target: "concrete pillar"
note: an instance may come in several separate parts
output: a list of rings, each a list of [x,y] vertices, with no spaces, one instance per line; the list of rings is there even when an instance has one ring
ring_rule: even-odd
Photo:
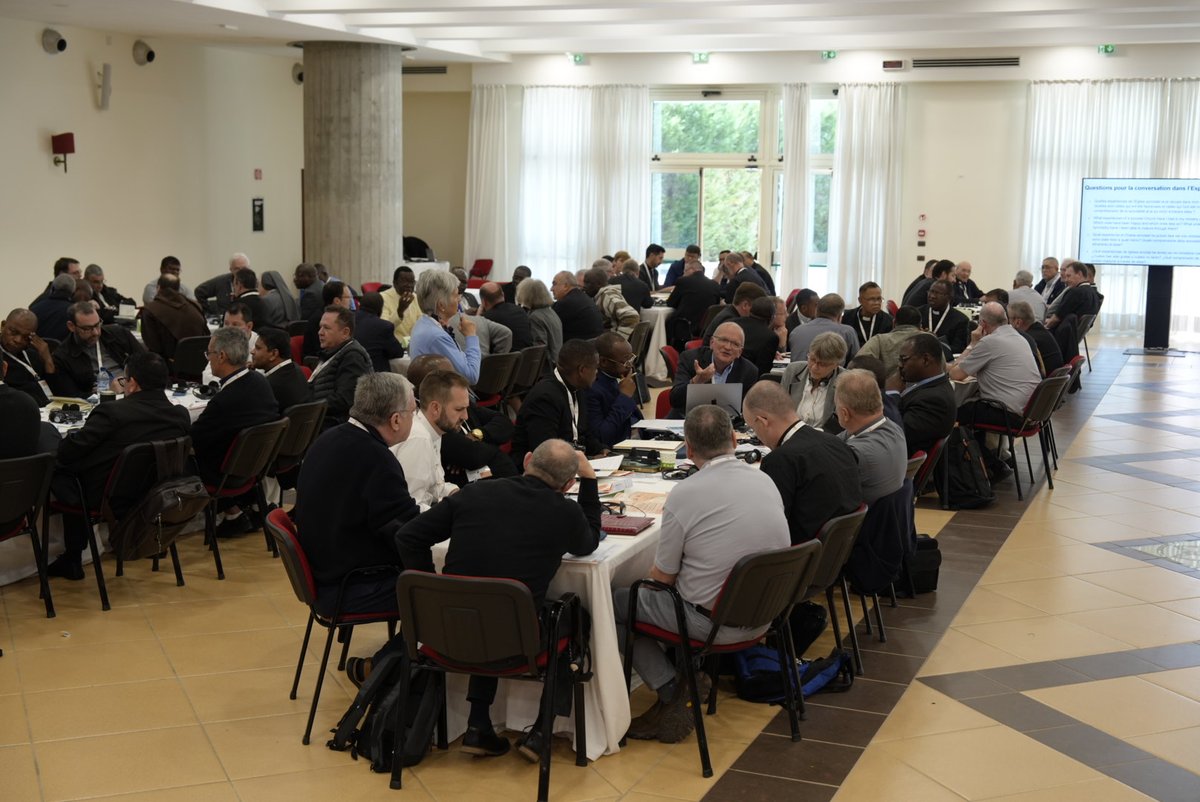
[[[357,287],[364,281],[390,280],[393,271],[403,260],[402,103],[402,77],[403,51],[399,46],[329,42],[306,42],[304,46],[304,209],[305,261],[325,263],[331,274]]]

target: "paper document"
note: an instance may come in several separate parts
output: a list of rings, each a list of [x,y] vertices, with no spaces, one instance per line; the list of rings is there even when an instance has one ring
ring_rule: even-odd
[[[639,429],[646,429],[672,431],[677,431],[682,433],[685,421],[681,419],[644,419],[634,423],[632,428]]]
[[[596,473],[598,477],[611,475],[612,472],[620,469],[623,458],[621,455],[607,457],[590,459],[589,462]]]

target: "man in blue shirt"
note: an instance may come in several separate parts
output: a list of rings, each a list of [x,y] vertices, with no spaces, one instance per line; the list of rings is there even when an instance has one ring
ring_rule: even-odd
[[[589,427],[606,448],[611,448],[616,444],[630,437],[633,423],[643,418],[636,400],[637,390],[633,366],[635,361],[630,343],[615,332],[606,332],[598,337],[596,343],[599,356],[599,372],[587,395]]]

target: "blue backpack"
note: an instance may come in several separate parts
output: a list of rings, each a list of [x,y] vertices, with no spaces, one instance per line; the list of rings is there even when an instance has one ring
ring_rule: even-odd
[[[780,672],[779,652],[775,648],[762,645],[757,645],[733,654],[735,685],[738,697],[750,702],[778,704],[783,702],[785,695]],[[828,657],[810,661],[798,661],[802,695],[806,698],[820,691],[833,692],[844,692],[852,686],[854,677],[853,658],[848,651],[835,648]],[[789,672],[789,677],[793,677],[794,673]]]

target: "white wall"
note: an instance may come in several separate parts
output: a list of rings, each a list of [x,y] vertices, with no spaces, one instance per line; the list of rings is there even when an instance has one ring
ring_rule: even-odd
[[[159,259],[170,252],[183,261],[185,282],[192,286],[222,269],[231,251],[247,251],[256,269],[290,269],[299,261],[301,250],[299,191],[302,160],[302,93],[289,77],[293,60],[165,40],[154,42],[156,62],[139,68],[131,58],[134,37],[75,28],[59,28],[68,41],[66,53],[49,56],[40,47],[41,24],[0,19],[0,176],[0,262],[6,270],[4,309],[25,305],[47,284],[55,258],[64,255],[103,265],[112,285],[135,297],[146,282],[157,276]],[[50,135],[67,131],[75,133],[76,149],[66,174],[52,163]],[[105,61],[114,68],[110,109],[99,110],[95,76]],[[265,232],[251,233],[250,206],[254,195],[266,199]],[[263,181],[253,181],[253,169],[263,169]]]
[[[403,134],[404,166],[404,234],[421,237],[430,245],[438,259],[449,261],[454,265],[463,265],[466,179],[470,102],[470,91],[409,91],[410,77],[405,79]]]

